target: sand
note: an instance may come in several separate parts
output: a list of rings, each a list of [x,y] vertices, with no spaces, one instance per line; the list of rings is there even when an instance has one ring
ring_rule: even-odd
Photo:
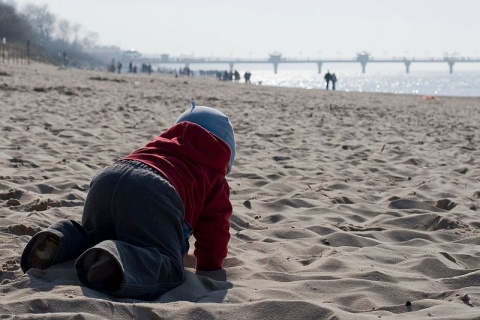
[[[38,64],[15,66],[0,64],[0,314],[2,318],[159,319],[480,319],[480,98],[462,98],[340,92],[280,88],[220,82],[210,79],[153,75],[109,74],[104,72],[63,69]],[[188,107],[192,98],[200,105],[216,107],[230,116],[236,131],[237,158],[229,179],[234,213],[231,220],[231,239],[224,272],[198,274],[187,266],[185,283],[152,302],[111,297],[81,286],[75,275],[72,261],[42,271],[32,270],[24,275],[19,266],[19,258],[24,246],[35,232],[61,219],[80,219],[90,180],[97,171],[139,147],[171,125],[179,114]]]

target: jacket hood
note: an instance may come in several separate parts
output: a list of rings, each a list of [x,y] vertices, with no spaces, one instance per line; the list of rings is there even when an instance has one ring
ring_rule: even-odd
[[[210,107],[204,106],[196,106],[193,101],[191,108],[182,113],[175,123],[186,121],[197,124],[219,138],[229,146],[231,153],[228,166],[228,173],[231,169],[232,168],[236,153],[235,138],[233,127],[228,117],[220,111]]]
[[[159,135],[158,139],[164,139],[168,140],[174,149],[175,154],[178,154],[194,163],[198,163],[218,171],[224,174],[228,166],[231,155],[230,147],[221,139],[199,125],[188,121],[183,121],[173,126]],[[146,146],[149,147],[150,144],[155,144],[154,140]]]

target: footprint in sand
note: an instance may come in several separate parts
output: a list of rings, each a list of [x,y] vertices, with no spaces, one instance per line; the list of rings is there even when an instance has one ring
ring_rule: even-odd
[[[10,189],[10,190],[6,192],[0,193],[0,200],[19,199],[20,199],[23,194],[23,191],[16,189]]]
[[[444,212],[444,210],[420,201],[405,199],[396,199],[398,200],[394,200],[389,203],[388,207],[394,209],[419,209],[428,211],[439,212]]]
[[[360,232],[379,231],[384,231],[385,229],[381,227],[367,227],[357,226],[349,224],[349,225],[338,226],[338,228],[344,231],[351,232]]]
[[[469,228],[465,224],[460,221],[457,221],[449,218],[445,218],[440,216],[437,216],[432,220],[430,224],[427,228],[427,230],[435,230],[433,231],[442,230],[450,230],[460,228]]]
[[[36,299],[32,301],[31,300],[31,305],[37,308],[42,311],[45,311],[49,309],[50,307],[50,306],[46,300],[42,299]]]
[[[348,198],[346,197],[336,197],[332,199],[332,203],[337,204],[354,204],[354,202]]]
[[[458,205],[457,204],[448,199],[444,199],[438,200],[434,206],[424,202],[414,200],[406,199],[395,199],[390,202],[388,207],[395,209],[419,209],[429,211],[438,212],[449,211]]]
[[[56,200],[49,199],[45,200],[40,199],[36,199],[36,200],[30,203],[26,204],[24,210],[28,212],[35,211],[45,211],[49,209],[51,207],[61,207],[62,203]]]
[[[449,211],[456,207],[457,205],[456,203],[451,201],[448,199],[442,199],[437,201],[436,206],[438,208]]]
[[[11,199],[7,200],[7,205],[8,207],[17,206],[21,205],[20,201],[17,199]]]
[[[38,228],[29,226],[22,224],[18,224],[14,225],[11,225],[6,228],[8,233],[14,234],[19,236],[23,235],[27,235],[32,236],[41,230],[41,228]]]

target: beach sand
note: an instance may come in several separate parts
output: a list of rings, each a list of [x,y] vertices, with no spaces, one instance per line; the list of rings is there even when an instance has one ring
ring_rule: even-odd
[[[410,95],[355,93],[281,88],[218,82],[212,79],[186,78],[157,75],[110,74],[105,72],[62,69],[46,65],[15,66],[0,64],[0,184],[0,315],[5,319],[16,316],[23,319],[47,318],[110,319],[480,319],[480,98],[425,97]],[[229,115],[236,131],[237,157],[229,180],[234,211],[231,221],[231,238],[225,266],[226,281],[219,272],[196,275],[194,269],[186,268],[186,282],[152,302],[111,297],[81,286],[75,275],[72,261],[42,271],[32,270],[24,275],[19,266],[19,259],[24,246],[34,233],[60,219],[80,219],[90,180],[97,171],[140,147],[171,125],[193,100],[199,105],[213,106]]]

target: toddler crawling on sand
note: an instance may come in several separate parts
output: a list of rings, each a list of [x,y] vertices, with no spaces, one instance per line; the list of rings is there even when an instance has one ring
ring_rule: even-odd
[[[25,248],[21,258],[22,271],[26,272],[31,268],[43,269],[75,258],[75,268],[79,279],[85,286],[116,296],[151,300],[182,283],[184,279],[183,257],[189,251],[188,238],[193,233],[195,240],[196,269],[206,271],[222,269],[223,261],[226,256],[229,239],[229,221],[232,211],[226,174],[231,170],[235,156],[235,141],[233,128],[227,116],[217,110],[192,103],[192,107],[181,115],[172,127],[141,148],[97,173],[92,179],[84,208],[81,224],[72,220],[62,220],[34,235]]]

